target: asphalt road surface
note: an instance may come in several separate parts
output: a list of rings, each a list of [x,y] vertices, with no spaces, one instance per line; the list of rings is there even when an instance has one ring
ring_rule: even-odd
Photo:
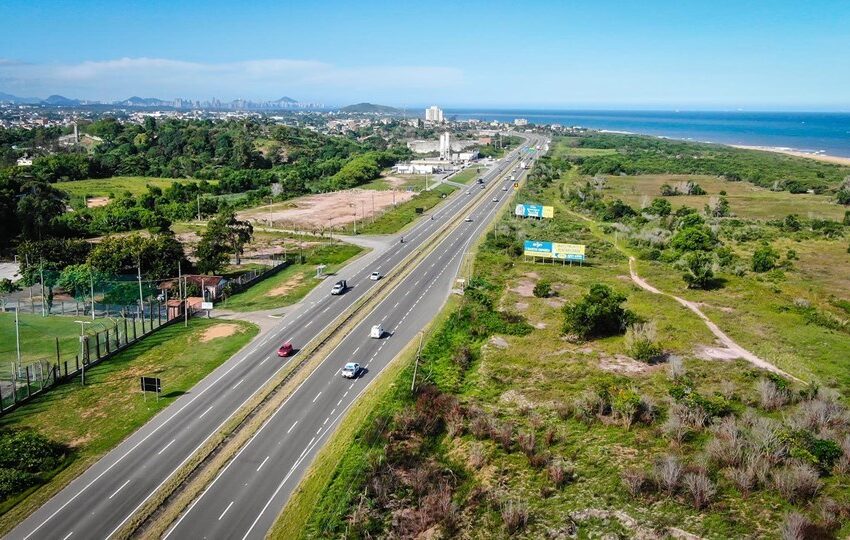
[[[325,440],[366,387],[440,310],[448,297],[463,257],[470,243],[481,234],[495,212],[505,204],[513,193],[512,182],[506,178],[470,212],[472,222],[463,222],[442,240],[432,252],[359,324],[350,332],[321,365],[296,390],[238,453],[168,532],[165,538],[227,538],[232,539],[263,538]],[[366,371],[354,381],[341,377],[340,370],[346,362],[358,362]],[[381,323],[388,333],[383,339],[370,338],[370,327]],[[502,186],[509,188],[507,193],[501,190]]]
[[[459,225],[440,245],[311,375],[215,483],[179,523],[173,538],[262,536],[323,439],[361,390],[441,307],[467,242],[480,232],[482,224],[496,208],[488,196],[474,213],[468,209],[471,196],[459,189],[427,216],[404,233],[404,243],[390,243],[387,249],[370,252],[318,286],[271,331],[252,342],[84,472],[6,536],[13,539],[84,539],[109,538],[246,402],[287,363],[299,356],[281,359],[275,353],[282,342],[291,341],[297,349],[303,347],[378,282],[367,279],[371,271],[389,272],[443,224],[444,220],[463,212],[473,214],[474,222]],[[359,360],[369,370],[357,381],[344,381],[335,373],[347,360]],[[517,149],[484,174],[487,185],[519,158]],[[391,336],[380,340],[367,340],[369,327],[382,319]],[[248,470],[254,473],[237,481],[241,496],[217,491]],[[331,285],[338,279],[346,279],[351,288],[345,295],[329,296]],[[498,196],[504,203],[506,193],[499,191]]]

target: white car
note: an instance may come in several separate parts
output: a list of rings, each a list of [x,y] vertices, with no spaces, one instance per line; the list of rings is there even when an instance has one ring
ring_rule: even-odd
[[[465,219],[465,222],[471,222],[473,221],[471,216],[467,216]]]
[[[342,377],[350,379],[354,379],[357,378],[360,372],[361,368],[359,364],[354,362],[350,362],[345,364],[341,371]]]
[[[496,197],[495,196],[492,200],[492,202],[495,202],[493,203],[499,202],[499,199]]]
[[[377,325],[372,326],[370,333],[370,338],[378,339],[382,338],[384,334],[384,330],[382,326],[382,325],[379,324]]]
[[[502,191],[506,191],[508,190],[507,186],[503,186],[502,189]]]
[[[369,279],[373,281],[377,281],[381,279],[382,276],[381,275],[379,272],[375,271],[370,274],[370,278]]]

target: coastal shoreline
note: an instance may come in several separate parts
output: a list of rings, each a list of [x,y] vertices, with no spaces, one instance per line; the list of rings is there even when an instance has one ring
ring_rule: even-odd
[[[740,149],[764,151],[783,154],[798,157],[807,158],[819,161],[837,164],[841,165],[850,166],[850,157],[837,156],[819,153],[808,152],[787,148],[765,146],[743,145],[730,144],[729,146]]]

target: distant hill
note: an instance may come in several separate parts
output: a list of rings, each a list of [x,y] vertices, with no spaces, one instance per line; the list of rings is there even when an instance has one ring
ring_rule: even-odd
[[[59,95],[52,95],[42,101],[43,104],[57,106],[73,106],[80,105],[82,101],[78,100],[69,98]]]
[[[42,101],[38,98],[26,97],[21,97],[6,93],[0,91],[0,102],[6,103],[21,104],[36,104]]]
[[[164,106],[170,106],[172,103],[156,98],[142,98],[137,96],[133,96],[125,100],[115,103],[118,105],[133,107],[141,107]]]
[[[358,113],[370,113],[393,114],[402,114],[401,110],[393,107],[369,103],[365,102],[347,106],[340,109],[341,112]]]

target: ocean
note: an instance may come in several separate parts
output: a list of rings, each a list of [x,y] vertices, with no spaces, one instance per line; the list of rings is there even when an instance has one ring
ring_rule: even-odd
[[[850,158],[850,113],[772,112],[617,111],[592,111],[508,109],[499,110],[471,109],[447,109],[445,113],[448,118],[511,121],[516,118],[524,118],[535,124],[554,124],[668,137],[683,140],[740,145],[774,147]]]

